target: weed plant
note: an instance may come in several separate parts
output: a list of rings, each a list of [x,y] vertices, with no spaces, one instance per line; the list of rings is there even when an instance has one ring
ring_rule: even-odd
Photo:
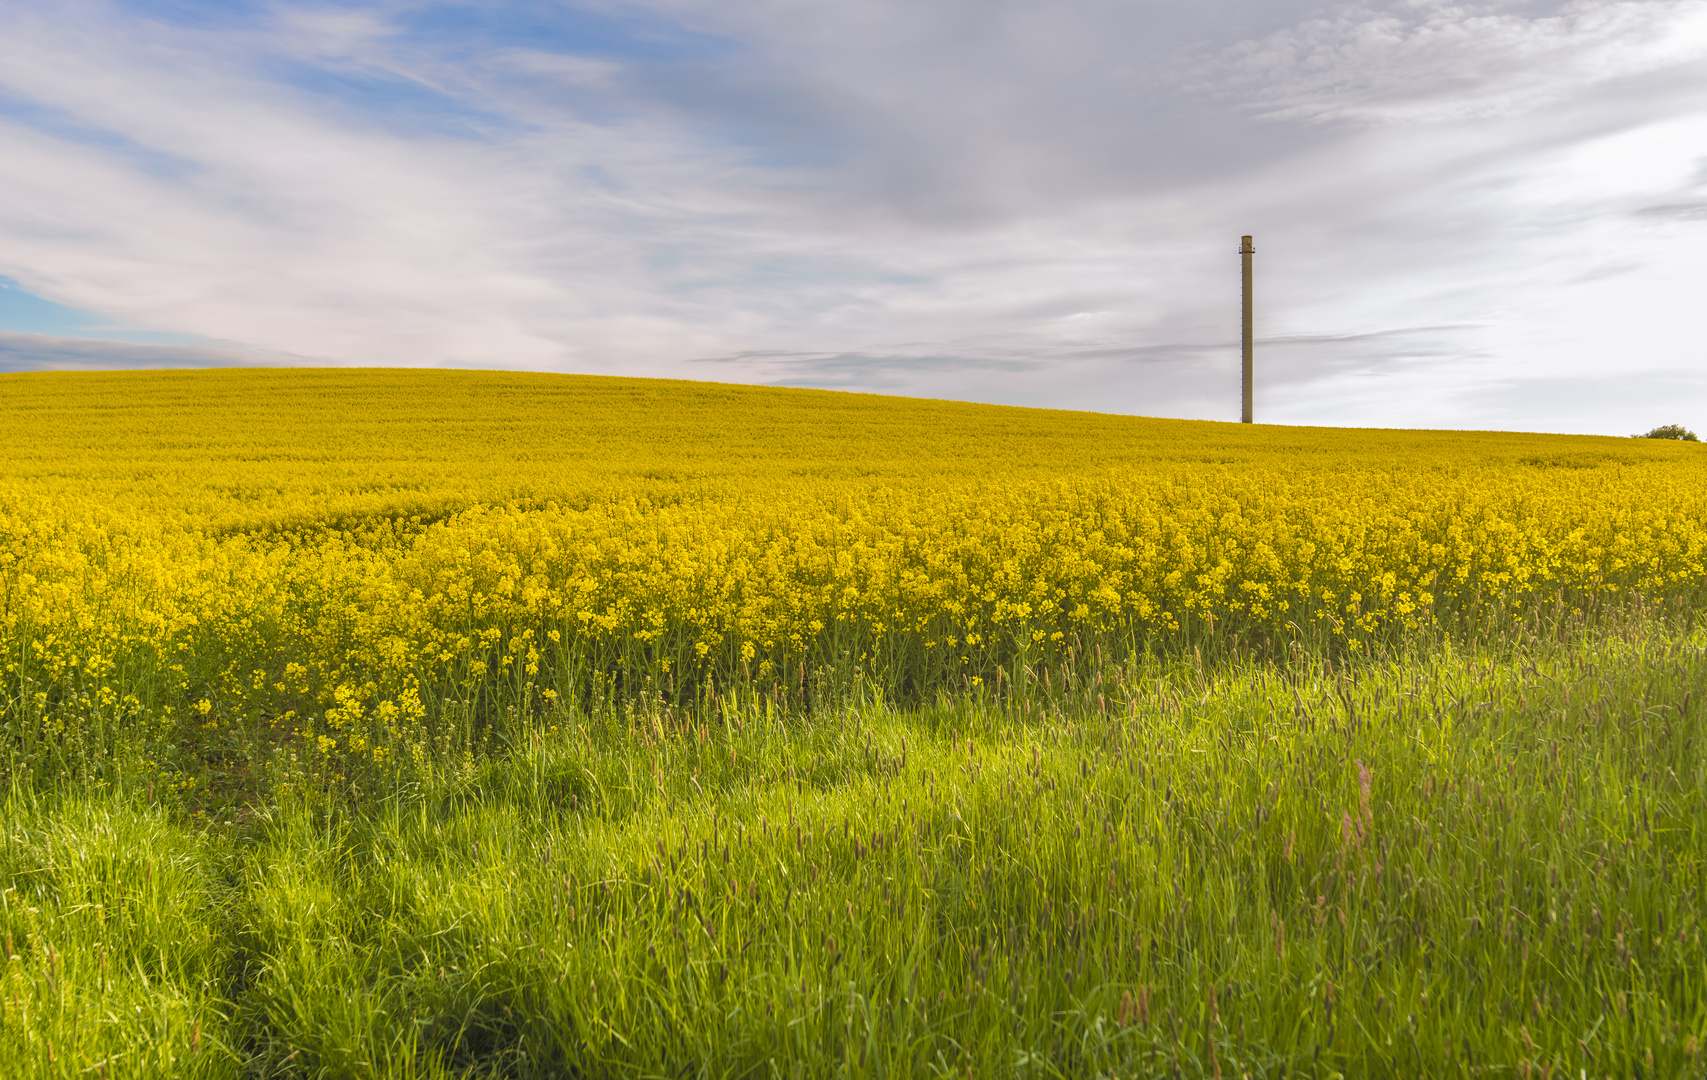
[[[394,773],[388,785],[338,790],[281,764],[264,799],[218,805],[139,785],[11,785],[0,843],[0,1059],[8,1076],[1238,1077],[1329,1076],[1701,1077],[1707,1024],[1701,914],[1707,871],[1707,756],[1703,750],[1707,636],[1687,618],[1634,605],[1508,621],[1490,637],[1413,638],[1361,656],[1306,642],[1268,650],[1213,648],[1115,661],[1092,650],[901,708],[852,673],[816,672],[815,708],[780,693],[731,692],[683,707],[658,694],[560,705],[486,751]]]

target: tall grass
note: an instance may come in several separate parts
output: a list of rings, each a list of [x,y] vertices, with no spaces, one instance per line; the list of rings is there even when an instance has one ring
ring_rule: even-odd
[[[1445,1076],[1702,1076],[1707,1013],[1701,913],[1707,879],[1707,757],[1703,747],[1707,635],[1682,620],[1631,608],[1513,626],[1483,641],[1416,640],[1371,657],[1309,647],[1100,663],[1095,651],[1054,667],[1015,671],[923,706],[899,707],[853,676],[822,675],[817,709],[743,687],[688,707],[638,694],[520,724],[494,752],[428,763],[353,801],[286,770],[263,803],[220,808],[124,781],[94,791],[12,785],[0,845],[0,1061],[19,1076]]]

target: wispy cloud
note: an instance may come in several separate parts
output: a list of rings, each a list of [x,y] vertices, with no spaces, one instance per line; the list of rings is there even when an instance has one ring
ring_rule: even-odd
[[[0,371],[150,369],[258,366],[324,366],[324,358],[294,356],[238,346],[155,344],[50,335],[0,332]]]
[[[1520,116],[1656,73],[1669,73],[1707,58],[1707,8],[1690,0],[1575,0],[1538,15],[1533,4],[1415,0],[1397,5],[1341,5],[1263,37],[1234,44],[1190,68],[1192,87],[1215,98],[1234,100],[1270,119],[1322,122],[1347,120],[1382,123],[1441,122]]]
[[[70,1],[0,9],[0,271],[33,294],[133,331],[183,335],[184,357],[311,357],[323,362],[484,366],[705,377],[1220,418],[1236,415],[1237,236],[1258,235],[1261,419],[1486,426],[1478,389],[1604,376],[1665,386],[1675,406],[1707,412],[1707,397],[1663,375],[1698,361],[1686,298],[1700,290],[1707,193],[1707,0],[1581,0],[1571,4],[1226,0],[1174,5],[951,0],[803,6],[784,0],[444,4],[397,0],[342,4]],[[1608,398],[1587,418],[1562,396],[1511,423],[1624,433],[1654,404],[1640,395]],[[36,342],[11,357],[86,354],[88,364],[132,363],[88,344]]]

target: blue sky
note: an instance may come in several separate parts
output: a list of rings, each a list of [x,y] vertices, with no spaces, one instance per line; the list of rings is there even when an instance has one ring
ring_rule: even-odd
[[[207,344],[193,335],[112,325],[97,313],[65,306],[32,294],[11,279],[0,277],[0,331],[72,339],[103,340],[144,344],[175,345],[200,345]]]
[[[1694,311],[1707,280],[1707,0],[1374,0],[1361,4],[1258,0],[867,0],[855,6],[768,0],[477,3],[113,2],[0,3],[0,370],[279,363],[467,366],[714,379],[1216,419],[1237,418],[1238,236],[1257,236],[1259,421],[1625,433],[1672,421],[1707,430],[1707,362]]]

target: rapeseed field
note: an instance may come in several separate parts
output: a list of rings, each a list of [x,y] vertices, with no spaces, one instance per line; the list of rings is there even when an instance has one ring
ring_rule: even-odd
[[[6,660],[6,720],[30,761],[44,739],[71,768],[104,758],[111,733],[154,728],[168,746],[240,723],[352,767],[465,746],[508,712],[540,716],[553,702],[659,693],[675,704],[732,691],[808,700],[813,677],[861,675],[891,701],[959,691],[1094,649],[1107,659],[1235,641],[1272,653],[1297,637],[1328,638],[1354,652],[1404,631],[1489,624],[1541,603],[1581,606],[1628,594],[1693,601],[1707,578],[1707,460],[1696,447],[1637,440],[1255,428],[645,380],[432,372],[295,371],[10,376],[4,405],[5,473],[0,479],[0,643]]]
[[[0,989],[0,1057],[28,1075],[1512,1075],[1700,1075],[1707,1016],[1699,958],[1704,843],[1703,634],[1694,621],[1707,581],[1707,453],[1690,443],[1536,435],[1254,427],[697,383],[506,373],[319,370],[0,375],[0,766],[9,787],[0,904],[9,960]]]

